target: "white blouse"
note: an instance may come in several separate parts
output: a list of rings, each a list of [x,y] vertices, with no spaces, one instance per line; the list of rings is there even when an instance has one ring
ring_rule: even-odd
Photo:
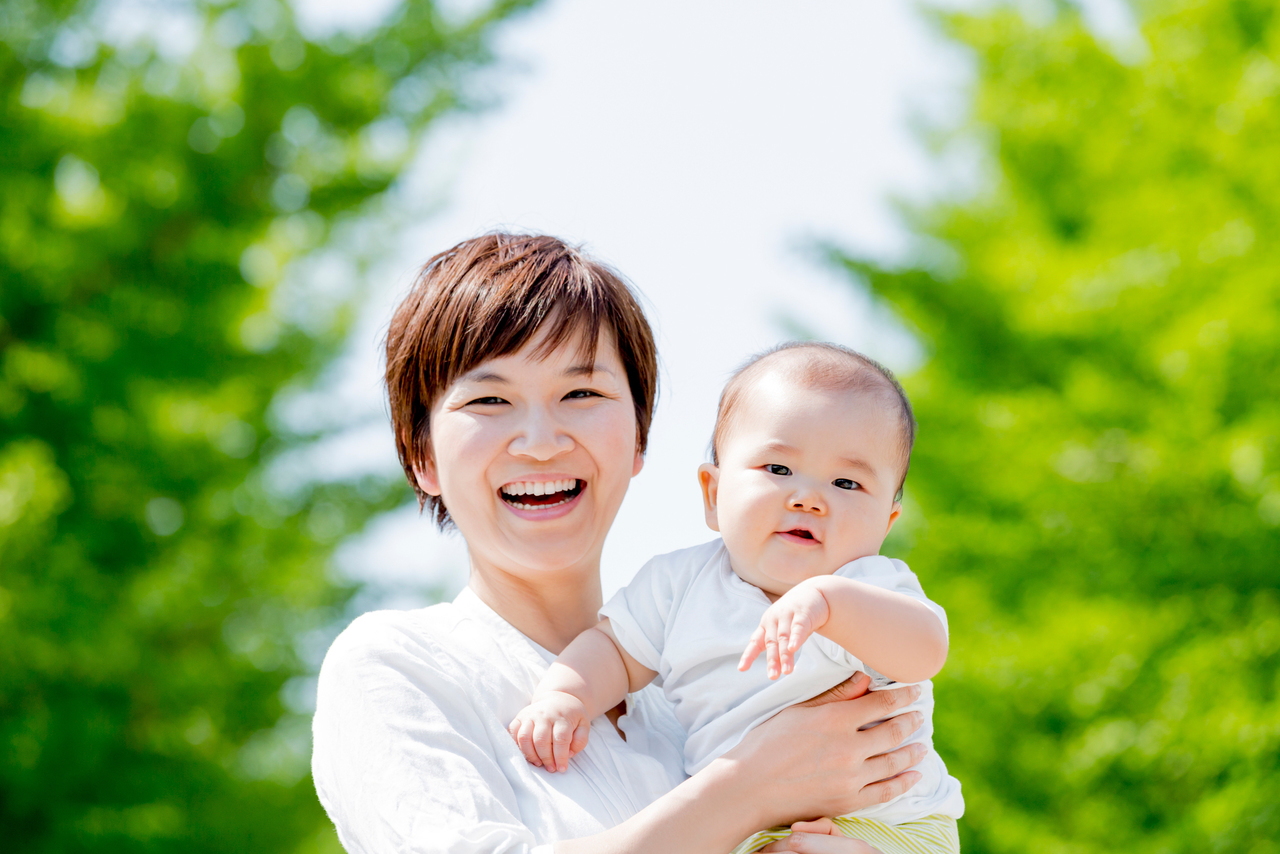
[[[442,852],[457,854],[550,854],[552,842],[594,834],[624,821],[683,780],[682,731],[661,693],[651,687],[628,697],[627,714],[620,720],[625,742],[603,716],[592,723],[588,747],[571,760],[567,772],[551,773],[527,763],[505,728],[523,707],[555,656],[518,632],[467,588],[451,603],[414,611],[379,611],[357,618],[333,643],[320,670],[313,736],[312,772],[318,794],[348,854]]]

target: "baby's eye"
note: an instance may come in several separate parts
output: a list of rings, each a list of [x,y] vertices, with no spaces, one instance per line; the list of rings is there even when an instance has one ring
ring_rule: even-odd
[[[498,405],[508,402],[501,398],[494,396],[486,396],[469,401],[466,405]]]
[[[833,485],[840,489],[851,490],[859,488],[859,484],[857,482],[844,478],[839,478],[832,481]]]
[[[578,389],[567,393],[563,399],[583,399],[591,397],[600,397],[601,395],[597,392],[587,389]]]
[[[768,472],[775,475],[788,476],[792,474],[791,470],[787,466],[776,464],[768,464],[765,467]]]

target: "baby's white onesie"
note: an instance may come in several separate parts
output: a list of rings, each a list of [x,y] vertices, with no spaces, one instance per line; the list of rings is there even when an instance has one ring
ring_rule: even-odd
[[[723,541],[716,541],[652,558],[601,610],[600,615],[608,618],[620,643],[638,662],[657,673],[655,683],[661,686],[688,735],[685,745],[685,769],[691,776],[738,743],[747,732],[782,709],[818,695],[860,670],[873,676],[873,691],[895,685],[835,643],[815,633],[798,651],[793,673],[772,681],[767,678],[764,654],[745,673],[736,669],[744,648],[770,602],[763,592],[734,574]],[[925,723],[906,743],[921,742],[931,749],[917,768],[923,779],[899,798],[852,814],[894,825],[936,814],[961,817],[964,807],[959,781],[951,776],[932,745],[933,684],[925,680],[919,700],[901,711],[920,711]],[[926,597],[916,577],[904,562],[877,555],[847,563],[834,574],[902,593],[923,602],[946,624],[945,611]]]

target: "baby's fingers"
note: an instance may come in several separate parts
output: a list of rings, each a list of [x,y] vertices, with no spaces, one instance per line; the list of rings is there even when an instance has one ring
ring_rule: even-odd
[[[588,721],[584,720],[579,723],[574,732],[570,747],[571,756],[575,755],[585,749],[588,743],[590,724]]]
[[[781,668],[779,654],[778,625],[776,619],[767,621],[765,628],[765,648],[767,659],[767,675],[769,679],[776,679],[782,673]]]
[[[553,747],[553,726],[551,722],[541,718],[534,727],[531,742],[540,761],[536,763],[553,772],[557,770]]]
[[[571,744],[575,735],[575,723],[563,718],[555,720],[552,731],[552,746],[554,758],[553,764],[548,766],[549,770],[562,771],[567,770],[569,761],[574,752],[571,748]]]
[[[795,644],[791,638],[795,629],[793,624],[794,614],[788,611],[784,611],[779,615],[777,632],[778,648],[782,675],[788,674],[793,670]]]
[[[785,644],[783,643],[781,629],[779,633],[779,640],[780,648],[783,658],[784,673],[791,673],[794,669],[795,655],[812,633],[812,622],[806,614],[800,612],[787,615],[790,621]]]
[[[533,733],[534,725],[532,721],[526,718],[518,718],[511,724],[515,730],[513,735],[521,752],[529,763],[538,766],[543,765],[533,745]]]
[[[751,637],[740,661],[738,668],[741,671],[746,671],[765,648],[765,629],[763,625],[756,628]]]

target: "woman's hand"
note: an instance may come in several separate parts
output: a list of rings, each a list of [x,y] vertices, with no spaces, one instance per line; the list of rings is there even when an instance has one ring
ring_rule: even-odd
[[[765,795],[759,826],[789,824],[803,817],[840,815],[885,802],[907,791],[921,778],[918,772],[907,770],[925,758],[927,747],[917,744],[897,747],[924,722],[919,712],[890,717],[919,696],[919,687],[911,686],[868,693],[870,679],[864,674],[858,674],[810,701],[786,709],[750,732],[739,745],[720,758],[748,767]],[[863,728],[880,720],[885,722],[868,730]]]
[[[864,841],[843,836],[830,819],[823,818],[809,822],[796,822],[791,826],[792,835],[769,845],[761,850],[767,854],[774,852],[799,852],[799,854],[883,854],[879,850]]]
[[[923,723],[918,713],[889,717],[919,696],[917,686],[867,693],[871,680],[860,674],[818,697],[786,709],[748,733],[741,743],[673,790],[616,827],[596,835],[555,843],[556,854],[591,854],[661,850],[673,854],[704,854],[708,851],[728,850],[757,830],[816,816],[837,816],[886,801],[910,789],[920,778],[920,773],[907,770],[927,754],[923,745],[897,746]],[[874,849],[856,848],[854,840],[805,833],[803,838],[829,847],[807,849],[820,854],[874,854]],[[880,721],[885,722],[868,730],[861,727]]]

